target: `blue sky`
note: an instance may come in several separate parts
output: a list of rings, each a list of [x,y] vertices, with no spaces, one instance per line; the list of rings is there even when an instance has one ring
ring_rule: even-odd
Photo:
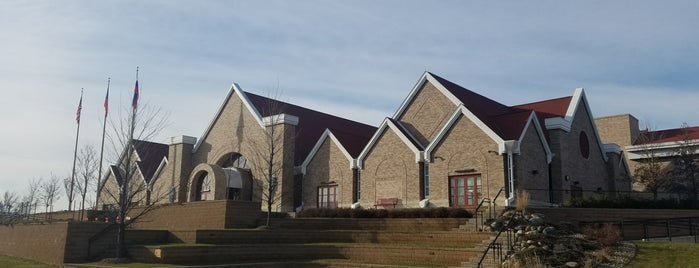
[[[29,178],[48,178],[52,172],[61,177],[70,176],[75,133],[75,112],[81,88],[85,88],[80,143],[99,145],[103,101],[107,77],[112,78],[110,104],[113,110],[130,104],[136,67],[140,67],[141,100],[169,112],[171,123],[155,141],[164,142],[167,137],[179,135],[201,136],[233,81],[245,90],[264,95],[278,90],[281,100],[374,125],[394,112],[422,73],[427,70],[500,102],[511,105],[571,95],[576,87],[585,87],[595,117],[630,112],[645,125],[658,129],[679,127],[683,122],[699,126],[696,107],[699,102],[699,1],[505,1],[496,3],[469,1],[263,1],[81,1],[1,1],[0,6],[0,126],[0,193],[9,190],[24,194]]]

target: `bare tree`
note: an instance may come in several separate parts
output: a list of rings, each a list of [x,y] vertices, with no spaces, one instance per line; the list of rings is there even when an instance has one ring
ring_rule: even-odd
[[[99,166],[96,150],[93,146],[88,144],[81,149],[78,156],[78,168],[77,179],[75,184],[81,198],[80,215],[80,219],[85,218],[85,206],[88,190],[92,188],[97,178],[96,173]]]
[[[653,141],[660,139],[655,132],[646,130],[638,138],[637,143],[641,146],[642,150],[640,152],[643,158],[635,170],[634,181],[643,184],[646,190],[653,194],[653,200],[657,199],[659,191],[667,187],[668,185],[669,178],[663,164],[657,151],[658,147]]]
[[[27,191],[27,193],[25,196],[25,200],[27,203],[27,208],[26,215],[32,214],[36,214],[36,212],[40,198],[40,194],[41,186],[43,183],[41,178],[30,179]]]
[[[142,150],[136,150],[143,144],[139,141],[145,141],[153,139],[168,123],[168,116],[162,110],[143,105],[135,109],[127,109],[127,112],[122,111],[118,113],[117,118],[109,117],[109,130],[107,134],[107,139],[112,148],[113,158],[116,164],[110,167],[112,173],[118,183],[118,189],[112,189],[105,186],[108,182],[104,181],[99,183],[101,200],[108,200],[114,207],[118,216],[117,221],[118,226],[116,255],[117,259],[124,257],[126,252],[125,235],[127,226],[135,222],[144,215],[157,208],[160,200],[164,200],[168,195],[168,191],[159,191],[155,193],[137,172],[139,157],[144,159],[149,157],[149,153]],[[142,152],[137,157],[137,151]],[[150,198],[149,202],[145,201]]]
[[[282,193],[278,190],[279,186],[279,182],[278,178],[282,175],[284,157],[283,152],[284,141],[286,134],[282,125],[275,122],[281,118],[277,118],[284,110],[284,106],[282,102],[277,101],[273,98],[269,98],[260,112],[263,114],[271,115],[269,122],[265,122],[265,126],[259,136],[249,138],[247,144],[250,148],[250,151],[255,162],[251,165],[254,172],[252,172],[254,181],[258,188],[262,190],[261,197],[262,202],[266,205],[267,210],[266,227],[270,226],[271,213],[275,204],[281,201]]]
[[[13,212],[13,208],[17,205],[18,199],[17,193],[6,190],[3,195],[3,197],[1,201],[0,202],[0,213],[9,213]]]
[[[62,179],[63,186],[66,196],[68,200],[68,207],[69,207],[68,211],[74,211],[75,207],[74,209],[73,203],[75,202],[75,195],[76,191],[79,187],[71,176],[67,176]]]
[[[697,150],[699,149],[699,142],[691,138],[689,125],[685,123],[681,127],[682,135],[682,140],[677,142],[677,147],[674,151],[668,174],[672,184],[671,190],[676,193],[683,194],[688,198],[692,200],[697,200],[698,195],[697,182],[696,180],[699,175],[698,161],[699,157]]]
[[[46,214],[53,212],[53,208],[54,202],[60,198],[60,187],[61,182],[59,178],[52,174],[50,179],[45,181],[41,184],[40,193],[40,197],[44,204],[46,208]]]

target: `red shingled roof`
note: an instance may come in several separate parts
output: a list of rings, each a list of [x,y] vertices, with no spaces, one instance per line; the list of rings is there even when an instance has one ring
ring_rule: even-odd
[[[530,103],[513,106],[520,109],[531,110],[535,111],[541,127],[548,141],[548,131],[545,126],[545,119],[555,117],[561,117],[565,118],[568,108],[572,99],[572,96],[568,96],[566,97],[552,99]]]
[[[644,144],[662,143],[669,142],[677,142],[687,140],[699,140],[699,126],[695,126],[697,127],[679,128],[662,130],[654,131],[641,131],[639,138],[636,140],[635,145]]]
[[[434,78],[463,103],[466,108],[470,111],[499,136],[505,140],[514,140],[519,139],[530,115],[531,111],[535,111],[542,127],[545,126],[544,119],[552,117],[565,117],[566,112],[571,101],[572,97],[567,97],[514,106],[507,106],[490,99],[467,89],[438,76],[430,73]],[[546,128],[542,129],[546,132]]]
[[[249,92],[244,92],[252,105],[256,108],[262,117],[265,117],[281,113],[297,116],[299,119],[295,141],[295,165],[300,165],[310,152],[326,128],[330,130],[345,148],[352,157],[356,158],[362,150],[376,130],[376,127],[353,121],[295,105],[260,96]]]

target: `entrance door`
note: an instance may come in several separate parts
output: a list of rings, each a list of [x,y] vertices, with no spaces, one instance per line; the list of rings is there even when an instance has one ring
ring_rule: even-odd
[[[455,207],[476,207],[482,199],[481,190],[482,187],[480,174],[475,174],[473,175],[455,176],[449,178],[450,196],[450,206]]]

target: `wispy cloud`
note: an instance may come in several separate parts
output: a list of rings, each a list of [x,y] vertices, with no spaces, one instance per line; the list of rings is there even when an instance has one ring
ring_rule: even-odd
[[[699,97],[699,62],[699,33],[695,29],[699,22],[699,1],[589,1],[577,3],[555,1],[494,3],[401,1],[294,1],[248,2],[210,1],[194,4],[184,1],[72,1],[66,2],[4,1],[0,3],[0,63],[0,124],[3,128],[0,140],[0,189],[22,191],[28,178],[70,174],[75,128],[75,111],[81,87],[86,89],[81,142],[97,144],[100,138],[102,105],[107,76],[112,78],[111,106],[128,105],[135,78],[135,67],[139,65],[143,99],[170,112],[172,122],[158,140],[177,135],[201,135],[233,81],[245,89],[262,95],[275,88],[282,92],[282,100],[375,125],[395,111],[423,71],[430,71],[505,104],[517,104],[570,95],[576,87],[585,87],[595,116],[629,112],[662,128],[677,127],[682,122],[699,125],[694,116]]]

